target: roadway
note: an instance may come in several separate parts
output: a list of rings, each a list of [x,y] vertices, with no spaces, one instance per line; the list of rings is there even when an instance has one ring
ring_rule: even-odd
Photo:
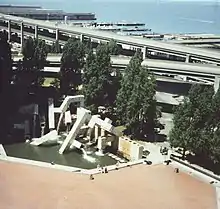
[[[170,43],[181,44],[191,44],[189,45],[193,44],[191,45],[202,44],[220,44],[220,39],[199,39],[195,40],[177,40],[169,41]]]
[[[47,43],[51,44],[55,42],[55,38],[49,37],[45,35],[38,35],[38,39],[39,38],[46,41]],[[20,30],[15,29],[11,28],[11,32],[13,33],[17,33],[19,37],[20,35]],[[34,34],[29,32],[24,31],[24,36],[27,36],[34,37]],[[67,41],[59,40],[60,45],[64,46],[66,42]],[[0,29],[7,30],[7,28],[3,26],[0,26]],[[194,58],[194,60],[203,61],[204,61],[206,60]],[[209,50],[211,49],[205,49],[211,53],[214,51]],[[212,64],[217,64],[214,62],[212,62]],[[198,46],[200,45],[195,45]]]
[[[147,66],[149,70],[156,72],[173,73],[178,74],[189,75],[206,76],[210,77],[211,76],[220,76],[220,67],[208,64],[201,64],[189,63],[179,62],[169,61],[159,60],[149,59],[145,59],[142,63],[143,66]],[[125,68],[128,64],[130,60],[130,58],[129,57],[119,56],[111,56],[112,66],[114,67]],[[59,63],[61,58],[61,55],[56,56],[54,55],[52,56],[48,56],[46,60],[52,63]],[[14,61],[19,61],[17,60],[22,59],[22,57],[16,56],[17,57],[13,57]]]
[[[168,54],[172,54],[180,56],[184,56],[191,55],[192,57],[204,59],[208,61],[215,61],[220,62],[220,53],[215,52],[211,52],[205,49],[193,48],[186,46],[158,41],[153,40],[141,39],[133,37],[116,34],[112,32],[108,32],[91,29],[86,28],[82,27],[63,25],[59,24],[59,25],[49,22],[31,19],[18,17],[4,14],[0,13],[0,19],[3,21],[7,21],[11,20],[13,22],[19,23],[23,22],[24,25],[28,25],[33,26],[38,25],[38,27],[43,28],[55,30],[57,29],[62,32],[69,34],[78,35],[78,36],[83,35],[86,37],[97,39],[105,41],[109,41],[113,39],[119,44],[124,44],[136,47],[141,47],[141,48],[145,47],[150,50],[167,53]]]
[[[51,43],[54,43],[55,41],[55,39],[47,36],[45,35],[46,36],[41,35],[37,35],[39,36],[37,37],[43,40],[45,40]],[[34,34],[29,32],[24,31],[24,36],[26,36],[34,38]],[[13,29],[12,27],[11,32],[13,33],[17,33],[18,35],[19,38],[21,36],[20,31],[21,30]],[[66,41],[64,41],[60,40],[59,43],[61,45],[65,45],[66,43]],[[7,30],[7,28],[3,26],[0,26],[0,29]]]

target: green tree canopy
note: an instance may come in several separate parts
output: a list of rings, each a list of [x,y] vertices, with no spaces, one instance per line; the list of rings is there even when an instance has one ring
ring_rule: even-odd
[[[103,106],[108,107],[113,105],[114,103],[114,99],[112,95],[113,85],[114,81],[115,81],[113,76],[112,73],[111,61],[109,52],[108,47],[108,45],[104,44],[102,44],[97,47],[96,54],[95,54],[90,50],[87,57],[86,62],[85,69],[84,67],[83,82],[84,86],[83,86],[86,104],[88,105],[93,112],[97,112],[97,107],[99,106]]]
[[[25,42],[22,50],[24,65],[27,65],[24,67],[39,69],[43,69],[45,65],[47,57],[47,47],[45,41],[38,39],[32,39],[30,36]]]
[[[85,60],[85,48],[84,44],[79,41],[75,41],[74,39],[69,39],[63,49],[63,54],[61,60],[61,84],[60,82],[61,88],[61,92],[65,94],[75,94],[80,84],[81,86],[82,81],[81,80],[81,73],[83,69],[85,63],[84,58]]]
[[[148,70],[146,67],[141,66],[142,59],[139,50],[132,59],[126,69],[121,83],[121,87],[117,95],[117,115],[121,124],[125,124],[128,133],[136,137],[143,137],[152,136],[154,133],[154,129],[157,124],[157,112],[155,96],[156,90],[156,81],[154,77]]]
[[[22,50],[23,58],[23,62],[18,64],[18,71],[14,81],[16,85],[27,87],[31,85],[40,85],[43,83],[43,79],[40,73],[41,70],[44,69],[45,63],[46,65],[47,53],[48,53],[47,46],[43,40],[37,39],[28,38],[25,42]]]
[[[139,73],[141,66],[142,58],[140,53],[139,51],[135,53],[134,57],[132,57],[128,65],[125,70],[125,72],[121,81],[121,87],[118,92],[117,95],[116,103],[117,109],[118,122],[121,124],[125,124],[126,122],[126,114],[127,100],[128,102],[130,98],[133,90],[134,82],[135,75],[139,75]]]
[[[54,41],[51,47],[50,52],[51,53],[62,53],[62,49],[60,43],[59,45],[59,41],[55,41],[55,43]]]
[[[6,142],[6,139],[9,128],[9,120],[8,120],[14,108],[14,104],[11,99],[13,97],[10,90],[10,86],[12,75],[12,63],[11,52],[11,48],[8,42],[7,41],[7,33],[1,32],[0,33],[0,83],[0,94],[1,98],[0,107],[0,116],[1,114],[0,121],[0,126],[1,124],[0,133],[0,143],[2,143]]]
[[[210,141],[213,137],[212,124],[212,117],[211,117],[213,110],[213,97],[214,93],[213,88],[209,86],[193,85],[189,92],[188,98],[185,98],[183,104],[180,104],[175,113],[173,123],[174,121],[174,126],[170,133],[170,137],[169,138],[170,142],[173,147],[181,147],[184,149],[183,158],[186,150],[193,152],[195,154],[201,154],[209,157],[210,148],[212,147]]]
[[[121,50],[119,46],[115,40],[111,40],[108,44],[108,47],[110,55],[119,55]]]

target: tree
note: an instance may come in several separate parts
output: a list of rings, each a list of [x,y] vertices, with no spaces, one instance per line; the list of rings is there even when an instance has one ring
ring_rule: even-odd
[[[13,104],[15,104],[11,102],[11,97],[12,97],[10,89],[10,85],[12,74],[12,63],[11,52],[11,48],[7,41],[7,33],[1,32],[0,33],[0,83],[0,95],[1,99],[0,106],[0,126],[1,124],[0,133],[0,143],[1,143],[5,142],[9,128],[9,123],[8,119],[12,110],[13,110]]]
[[[124,76],[122,80],[121,87],[118,93],[117,98],[117,114],[120,122],[125,125],[129,134],[135,137],[139,137],[141,136],[146,137],[150,135],[154,134],[154,129],[157,124],[157,112],[155,96],[156,88],[156,81],[153,75],[151,75],[147,68],[141,66],[142,59],[139,50],[131,60],[128,66],[125,71]]]
[[[53,42],[53,44],[52,44],[50,52],[53,53],[62,53],[62,49],[60,43],[59,45],[59,41],[55,40],[57,41]]]
[[[24,64],[30,65],[27,67],[38,69],[43,69],[45,65],[47,57],[47,47],[45,41],[38,39],[33,39],[29,37],[30,38],[26,40],[24,46],[22,50]]]
[[[116,41],[115,40],[111,40],[108,44],[108,47],[110,55],[119,55],[120,53],[120,48]]]
[[[192,131],[191,124],[192,115],[191,110],[191,105],[188,100],[189,99],[185,98],[182,104],[179,105],[176,110],[174,116],[173,120],[174,126],[170,132],[169,135],[169,141],[172,147],[179,147],[183,148],[183,157],[184,159],[186,150],[190,150],[191,148],[191,144],[190,142],[191,138],[189,138],[189,133],[191,129]]]
[[[207,124],[209,128],[210,132],[209,133],[210,138],[209,139],[209,159],[210,159],[215,163],[220,163],[220,88],[215,95],[213,97],[211,109],[211,112],[209,120]]]
[[[97,108],[99,103],[98,98],[99,91],[101,91],[99,84],[98,86],[99,80],[98,76],[99,74],[99,70],[97,66],[96,57],[91,50],[90,50],[86,59],[86,62],[83,75],[83,93],[85,97],[85,103],[88,108],[93,112],[97,112]]]
[[[79,41],[75,41],[75,40],[71,38],[66,44],[63,49],[63,54],[61,60],[61,79],[60,83],[61,87],[61,92],[65,94],[75,94],[79,85],[81,85],[82,81],[81,80],[81,72],[83,69],[85,61],[84,62],[85,56],[85,48],[83,44]]]
[[[87,54],[91,51],[93,50],[93,45],[91,39],[92,38],[88,38],[88,39],[84,41],[85,46],[85,50]]]
[[[202,153],[206,156],[210,155],[209,154],[210,146],[210,140],[212,137],[212,133],[210,124],[210,115],[212,111],[212,99],[214,91],[212,87],[197,85],[193,85],[189,92],[188,98],[185,98],[183,104],[180,104],[175,113],[173,123],[174,121],[174,126],[170,133],[169,139],[172,147],[183,147],[183,159],[185,156],[185,151],[190,151],[198,155]]]
[[[138,51],[131,59],[129,63],[124,72],[125,72],[122,80],[121,81],[121,87],[118,92],[117,95],[116,102],[118,121],[119,124],[125,124],[126,122],[126,111],[127,103],[129,100],[131,96],[134,84],[134,81],[135,75],[139,74],[140,69],[141,65],[142,59],[140,52]]]
[[[130,97],[127,104],[126,113],[126,128],[131,131],[129,131],[131,135],[136,136],[146,137],[149,136],[153,137],[154,131],[155,126],[156,128],[157,120],[157,112],[155,95],[156,91],[156,81],[154,77],[149,73],[148,69],[144,67],[140,67],[140,71],[138,75],[135,76],[133,89]]]
[[[83,82],[83,86],[85,98],[85,102],[88,107],[94,112],[98,112],[97,111],[98,106],[103,106],[107,107],[112,106],[114,102],[112,99],[113,98],[111,92],[112,94],[113,81],[111,62],[110,56],[107,45],[102,44],[97,47],[96,55],[90,50],[86,60],[86,64],[84,69]]]
[[[33,85],[37,85],[37,86],[42,84],[44,80],[41,75],[40,72],[44,67],[46,63],[47,56],[48,50],[47,51],[47,46],[44,41],[38,39],[34,39],[30,38],[25,41],[24,46],[22,50],[23,58],[23,62],[19,64],[18,63],[17,74],[14,80],[15,84],[26,87]]]

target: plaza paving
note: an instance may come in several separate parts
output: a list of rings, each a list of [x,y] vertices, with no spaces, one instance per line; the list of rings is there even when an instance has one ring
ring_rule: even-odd
[[[149,208],[154,209],[217,209],[215,188],[211,185],[197,179],[181,171],[177,174],[172,166],[158,165],[147,166],[142,164],[109,172],[106,174],[99,174],[94,176],[94,180],[90,180],[88,175],[79,174],[34,166],[15,163],[12,162],[0,161],[0,209],[33,209],[37,208],[44,209],[49,209],[53,208],[60,209],[66,209],[70,208],[79,209],[134,209],[134,208],[143,209]]]

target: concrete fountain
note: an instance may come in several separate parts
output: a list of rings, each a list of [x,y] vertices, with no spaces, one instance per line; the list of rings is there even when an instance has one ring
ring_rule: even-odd
[[[43,135],[39,138],[34,138],[30,144],[36,146],[51,143],[60,143],[59,154],[62,155],[66,150],[70,150],[77,149],[81,150],[84,158],[92,163],[96,159],[88,155],[92,152],[87,150],[96,143],[96,155],[100,156],[104,155],[104,150],[106,146],[110,146],[114,149],[118,150],[118,143],[119,135],[109,118],[101,119],[99,115],[91,115],[91,111],[84,108],[84,95],[78,95],[76,96],[67,96],[62,103],[60,107],[54,107],[53,99],[48,99],[48,117],[49,133]],[[70,105],[75,103],[79,104],[75,115],[71,115],[71,113],[69,109]],[[60,129],[62,122],[66,127],[66,132],[62,136],[65,136],[61,139],[61,134]],[[56,125],[55,123],[55,114],[59,114],[59,119]]]

